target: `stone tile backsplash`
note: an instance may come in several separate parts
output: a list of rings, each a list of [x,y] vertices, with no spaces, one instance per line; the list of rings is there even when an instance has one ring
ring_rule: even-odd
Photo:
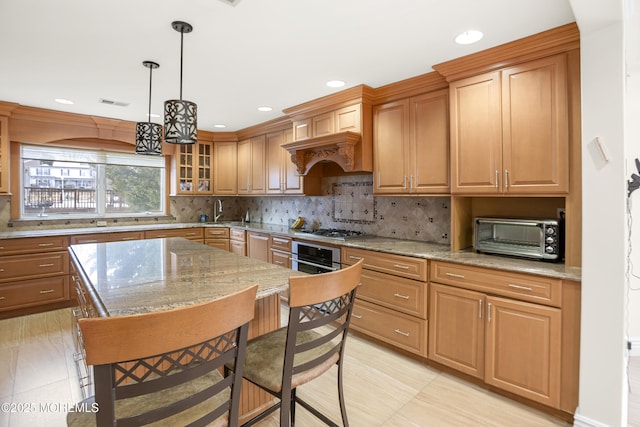
[[[108,225],[126,225],[154,223],[189,222],[198,222],[201,214],[206,214],[213,221],[213,202],[219,199],[223,202],[222,220],[241,220],[248,210],[251,222],[288,225],[289,221],[300,216],[305,218],[306,227],[319,228],[337,228],[359,231],[372,235],[436,243],[449,244],[450,216],[450,196],[416,197],[373,196],[372,174],[322,178],[322,196],[236,196],[230,197],[170,196],[170,216],[153,217],[133,219],[129,218],[108,219]],[[77,220],[10,221],[10,196],[0,196],[0,227],[1,231],[50,228],[88,227],[95,225],[95,219]]]

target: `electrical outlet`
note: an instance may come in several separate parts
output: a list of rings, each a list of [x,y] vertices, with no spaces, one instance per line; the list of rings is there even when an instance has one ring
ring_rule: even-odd
[[[99,227],[103,227],[107,226],[107,221],[105,220],[98,220],[96,223],[97,226]]]

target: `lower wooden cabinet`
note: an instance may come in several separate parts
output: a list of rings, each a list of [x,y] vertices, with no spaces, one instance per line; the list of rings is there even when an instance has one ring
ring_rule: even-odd
[[[429,336],[428,359],[481,379],[487,384],[551,407],[573,413],[577,404],[577,358],[576,349],[579,332],[579,320],[574,306],[580,303],[576,291],[576,283],[564,283],[559,280],[439,262],[432,262],[429,302]],[[540,289],[546,289],[545,282],[553,289],[543,305],[526,300],[540,299]],[[514,289],[522,292],[521,300],[511,297]],[[452,284],[437,283],[433,280],[447,281]],[[502,286],[502,281],[517,287]],[[494,277],[494,283],[490,283],[489,277]]]
[[[69,245],[88,243],[99,243],[120,241],[139,240],[144,239],[144,231],[133,231],[129,232],[117,232],[88,234],[76,235],[70,237]]]
[[[202,227],[196,227],[192,228],[176,228],[153,230],[149,230],[145,231],[144,239],[158,238],[181,237],[196,241],[200,243],[204,243],[204,232]]]
[[[70,300],[69,287],[69,257],[67,251],[68,241],[67,237],[55,236],[19,239],[7,239],[0,241],[0,312],[11,312],[15,309],[17,314],[21,309],[40,306],[46,306],[55,303],[65,304]]]
[[[245,256],[247,255],[246,242],[246,231],[242,229],[232,228],[230,230],[230,251],[238,255]]]
[[[230,229],[227,227],[215,227],[211,228],[205,228],[204,231],[205,240],[204,243],[209,246],[213,247],[227,251],[230,251],[230,242],[229,238],[230,234]]]
[[[342,248],[342,263],[348,265],[364,259],[361,283],[356,293],[356,301],[350,326],[354,330],[358,331],[407,351],[426,357],[427,353],[427,260],[354,248]]]
[[[407,351],[418,354],[423,356],[427,355],[427,321],[375,304],[359,299],[356,300],[351,319],[350,328],[356,331],[362,332],[368,335]]]
[[[291,269],[291,255],[292,239],[287,237],[278,236],[270,235],[270,259],[272,264],[276,264]]]
[[[269,246],[269,234],[250,231],[246,232],[247,240],[247,255],[251,258],[262,260],[262,261],[269,262],[269,253],[270,255]]]

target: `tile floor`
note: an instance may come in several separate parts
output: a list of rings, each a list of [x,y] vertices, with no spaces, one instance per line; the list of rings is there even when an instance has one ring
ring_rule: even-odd
[[[353,335],[348,342],[345,363],[345,391],[350,422],[353,427],[470,426],[568,426],[569,424],[411,360]],[[66,426],[64,406],[81,400],[78,377],[73,359],[74,348],[70,310],[66,309],[0,321],[0,403],[10,403],[15,410],[18,404],[25,404],[34,412],[10,413],[0,410],[0,427]],[[339,419],[335,386],[335,370],[300,389],[299,393],[314,405]],[[313,427],[322,425],[302,409],[297,412],[298,426]],[[278,426],[275,415],[259,424],[264,427]],[[639,413],[640,403],[631,412]],[[633,387],[640,386],[640,375]]]

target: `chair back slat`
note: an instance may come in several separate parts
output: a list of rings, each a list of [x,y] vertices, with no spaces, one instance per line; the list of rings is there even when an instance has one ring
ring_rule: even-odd
[[[287,342],[285,350],[285,373],[282,377],[286,378],[286,369],[291,369],[294,374],[310,370],[330,359],[334,354],[338,353],[341,359],[347,334],[351,311],[354,303],[357,287],[360,283],[361,272],[363,259],[357,263],[345,269],[319,275],[295,277],[290,278],[290,309]],[[309,292],[314,286],[316,295],[313,299]],[[312,354],[301,357],[296,357],[305,353]]]

